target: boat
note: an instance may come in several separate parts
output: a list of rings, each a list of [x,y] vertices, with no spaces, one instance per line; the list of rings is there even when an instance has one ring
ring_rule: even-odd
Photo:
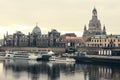
[[[56,53],[52,52],[54,51],[50,51],[49,50],[48,55],[52,55]]]
[[[83,51],[78,51],[80,52],[75,52],[75,56],[84,57],[88,56],[87,55],[87,52]]]
[[[5,57],[5,52],[0,52],[0,60],[3,60]]]
[[[29,53],[28,59],[31,60],[37,60],[38,58],[42,58],[42,55],[33,53]]]
[[[13,59],[14,53],[15,52],[10,51],[6,51],[5,53],[5,57],[3,58],[8,59]]]
[[[50,56],[55,54],[51,49],[50,51],[42,52],[41,51],[42,55]]]
[[[113,63],[117,64],[115,63],[119,64],[120,62],[120,53],[119,55],[120,51],[119,50],[106,48],[104,49],[105,48],[98,50],[99,51],[93,54],[86,54],[86,52],[77,54],[77,56],[75,56],[76,62],[81,62],[94,63]]]
[[[41,56],[36,55],[33,53],[25,53],[17,52],[7,51],[5,57],[5,59],[15,59],[28,60],[38,60],[36,59]]]
[[[51,61],[59,63],[71,62],[75,62],[75,59],[67,57],[61,57],[51,56],[49,59],[49,61]]]
[[[41,52],[41,57],[38,57],[37,60],[40,61],[49,61],[49,59],[52,55],[56,54],[51,50],[49,51],[47,51]]]

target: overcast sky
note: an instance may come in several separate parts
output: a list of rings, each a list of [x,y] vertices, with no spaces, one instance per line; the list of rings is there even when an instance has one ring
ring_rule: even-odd
[[[2,38],[4,34],[7,30],[9,34],[15,33],[15,32],[20,30],[22,32],[26,34],[33,31],[31,30],[35,27],[36,23],[37,22],[42,32],[42,33],[46,33],[52,29],[56,29],[63,34],[63,33],[70,32],[74,32],[79,36],[81,36],[83,31],[84,26],[86,23],[87,27],[90,19],[91,19],[92,15],[92,11],[95,5],[98,13],[98,17],[101,22],[102,28],[104,24],[106,25],[106,29],[108,34],[120,34],[120,0],[0,0],[0,38]]]

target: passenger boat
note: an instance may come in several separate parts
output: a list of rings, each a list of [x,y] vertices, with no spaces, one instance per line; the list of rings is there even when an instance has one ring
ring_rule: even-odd
[[[67,57],[61,57],[51,56],[49,59],[49,61],[57,62],[58,63],[71,62],[75,62],[75,59]]]
[[[42,55],[39,54],[29,53],[28,59],[31,60],[37,60],[38,58],[42,58]]]
[[[50,56],[54,54],[55,54],[51,49],[50,51],[42,52],[40,53],[43,55]]]
[[[3,58],[8,59],[13,59],[14,54],[15,52],[10,51],[6,51],[5,53],[5,57]]]
[[[56,54],[54,52],[50,50],[51,51],[43,51],[45,52],[41,51],[40,54],[41,52],[41,57],[38,57],[37,60],[40,61],[49,61],[49,58],[54,54]]]
[[[50,51],[49,50],[48,55],[52,55],[56,53],[52,52],[54,51]]]
[[[36,59],[41,56],[36,55],[33,53],[23,53],[15,52],[7,51],[5,57],[5,59],[16,59],[29,60],[38,60]]]
[[[5,57],[5,52],[0,52],[0,60],[3,60]]]

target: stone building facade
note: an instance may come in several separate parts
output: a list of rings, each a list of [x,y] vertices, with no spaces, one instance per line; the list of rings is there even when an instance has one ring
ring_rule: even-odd
[[[63,35],[60,35],[60,31],[59,33],[56,29],[52,29],[49,33],[48,31],[48,34],[42,34],[40,28],[36,25],[32,31],[31,34],[29,31],[28,35],[23,34],[21,31],[18,31],[12,35],[8,35],[8,34],[7,32],[5,36],[4,34],[4,46],[13,47],[38,47],[42,48],[53,47],[66,47],[64,48],[71,47],[75,47],[75,45],[80,43],[81,39],[82,38],[77,37],[74,33],[67,33]]]
[[[84,26],[83,37],[84,41],[85,41],[90,37],[94,35],[106,35],[107,34],[106,31],[105,25],[104,25],[102,30],[101,25],[99,18],[98,20],[97,11],[95,7],[92,12],[92,18],[89,22],[88,29],[87,29],[86,25]]]
[[[120,49],[120,35],[114,35],[110,34],[112,35],[95,35],[91,37],[87,40],[85,44],[87,48],[88,47],[95,47],[108,48],[115,48],[119,47]]]
[[[56,41],[56,47],[64,47],[66,50],[66,52],[72,52],[76,51],[79,46],[81,46],[81,45],[83,41],[82,42],[82,37],[78,37],[74,34],[76,33],[67,33],[65,34],[60,36]]]
[[[27,35],[26,35],[19,31],[17,31],[17,32],[13,34],[13,46],[18,47],[23,47],[21,46],[26,47],[28,46],[28,39]]]
[[[47,38],[49,38],[47,34],[41,34],[41,32],[40,28],[36,25],[32,31],[32,32],[27,35],[24,34],[20,31],[18,31],[12,35],[8,35],[8,31],[6,34],[5,36],[4,34],[3,46],[14,47],[45,47],[43,48],[48,47],[50,47],[48,45],[49,39]]]
[[[56,38],[56,43],[57,47],[63,47],[67,48],[70,47],[75,48],[76,46],[80,46],[82,42],[82,37],[78,37],[74,34],[76,33],[67,33],[63,35],[61,35],[57,40]]]
[[[12,35],[8,35],[8,33],[6,33],[6,37],[4,34],[4,40],[3,43],[4,41],[4,46],[18,47],[22,47],[20,46],[24,47],[28,46],[28,40],[27,35],[26,35],[19,31],[18,31]]]
[[[49,47],[56,47],[56,39],[60,37],[60,32],[56,31],[58,30],[53,29],[49,32],[48,33],[48,37],[49,41],[48,39],[49,42],[48,43]]]

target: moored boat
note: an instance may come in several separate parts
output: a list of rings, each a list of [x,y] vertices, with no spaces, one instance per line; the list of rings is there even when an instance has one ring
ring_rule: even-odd
[[[38,60],[36,59],[41,56],[36,55],[33,53],[25,53],[15,52],[7,51],[5,57],[5,59],[14,59],[27,60]]]
[[[0,52],[0,60],[6,59],[5,58],[6,53],[4,52]]]
[[[7,59],[13,59],[14,53],[15,52],[10,51],[6,51],[5,54],[4,58]]]
[[[71,62],[69,63],[74,62],[75,62],[75,59],[67,57],[59,57],[53,56],[49,58],[49,61],[58,62],[56,63],[60,63]]]
[[[40,61],[49,61],[49,59],[52,55],[56,54],[51,50],[49,51],[41,52],[41,57],[38,57],[37,60]]]
[[[38,60],[36,59],[43,57],[41,55],[33,53],[29,53],[28,59],[31,60]]]

